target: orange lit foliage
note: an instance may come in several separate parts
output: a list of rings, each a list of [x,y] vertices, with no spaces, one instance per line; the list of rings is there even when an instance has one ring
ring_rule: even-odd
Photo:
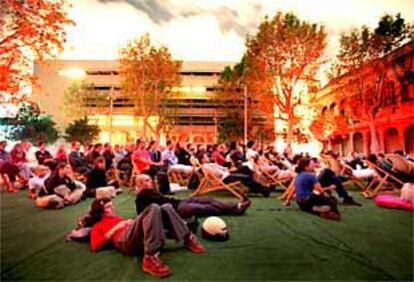
[[[15,96],[17,103],[22,97],[17,98],[20,88],[25,85],[31,85],[34,79],[31,73],[31,66],[33,59],[42,60],[48,57],[52,57],[63,50],[63,45],[66,39],[65,27],[75,23],[69,19],[67,12],[65,0],[0,0],[0,92],[6,92]]]
[[[295,93],[299,89],[301,84],[307,84],[314,80],[316,73],[322,63],[322,57],[326,43],[326,33],[323,26],[301,20],[291,13],[284,14],[279,12],[271,19],[266,18],[261,24],[257,34],[247,40],[247,53],[248,69],[246,75],[246,79],[249,86],[249,90],[260,97],[261,102],[258,106],[263,108],[263,112],[273,112],[273,106],[277,107],[287,125],[287,145],[290,146],[293,139],[294,127],[301,119],[295,115],[295,108],[301,104],[300,93]]]
[[[140,38],[132,40],[123,48],[119,49],[119,61],[121,84],[121,88],[124,94],[135,99],[135,103],[137,114],[142,116],[144,124],[144,137],[147,137],[147,128],[159,139],[161,131],[168,123],[168,114],[171,108],[167,107],[166,101],[169,95],[171,88],[179,85],[181,80],[180,76],[181,62],[173,60],[167,48],[163,46],[156,48],[151,46],[150,37],[146,34]],[[156,126],[151,125],[149,121],[149,116],[158,116],[158,122]]]
[[[385,15],[380,20],[376,29],[372,30],[365,26],[361,26],[360,30],[354,29],[348,34],[343,34],[340,39],[340,50],[336,60],[333,65],[331,73],[331,77],[338,90],[335,99],[338,101],[348,96],[346,107],[346,113],[347,117],[355,121],[368,123],[371,135],[371,152],[377,153],[379,150],[379,143],[376,128],[376,120],[379,112],[386,102],[385,97],[387,82],[395,78],[398,82],[401,70],[396,69],[392,72],[387,71],[394,68],[392,58],[384,57],[391,52],[405,43],[413,33],[412,26],[406,24],[403,18],[398,14],[395,16]],[[353,93],[350,98],[348,93]]]

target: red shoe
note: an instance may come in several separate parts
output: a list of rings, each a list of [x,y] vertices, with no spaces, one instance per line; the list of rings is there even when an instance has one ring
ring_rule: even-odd
[[[171,271],[169,267],[163,263],[159,257],[158,253],[154,255],[144,255],[142,262],[142,268],[143,272],[144,272],[158,278],[163,278],[168,276],[171,275]]]
[[[190,233],[190,234],[186,240],[185,241],[185,247],[194,253],[204,253],[205,251],[205,250],[204,246],[199,243],[197,237],[192,233]]]

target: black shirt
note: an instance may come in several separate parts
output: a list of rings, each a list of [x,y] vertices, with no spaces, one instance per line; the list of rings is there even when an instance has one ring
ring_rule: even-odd
[[[87,189],[95,189],[100,187],[104,187],[108,186],[107,180],[106,179],[106,175],[105,171],[97,168],[93,168],[89,173],[87,179],[86,185]]]
[[[190,161],[191,156],[189,152],[182,148],[177,152],[176,153],[178,161],[178,164],[186,165],[191,166],[191,162]]]
[[[35,155],[39,165],[43,165],[45,160],[49,159],[53,159],[53,158],[49,151],[45,150],[46,151],[40,151],[40,150],[36,152]]]
[[[142,190],[137,194],[135,202],[136,206],[136,210],[137,214],[139,214],[148,206],[153,203],[157,204],[161,206],[161,205],[169,203],[172,204],[172,205],[175,210],[177,209],[180,202],[180,200],[163,196],[157,190],[153,189],[147,190],[149,189],[145,189],[143,190]]]
[[[61,178],[57,173],[53,173],[46,179],[44,184],[45,188],[46,189],[41,189],[39,192],[39,196],[43,196],[50,195],[54,194],[54,189],[61,185],[65,185],[67,187],[72,191],[76,189],[76,184],[67,176],[65,176]]]

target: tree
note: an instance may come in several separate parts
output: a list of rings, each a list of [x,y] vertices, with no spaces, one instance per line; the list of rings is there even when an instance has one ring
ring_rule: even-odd
[[[246,56],[243,56],[241,61],[232,67],[226,66],[221,73],[218,83],[217,101],[221,107],[225,116],[220,123],[219,132],[219,139],[225,141],[238,141],[243,140],[244,134],[244,123],[245,83],[244,79],[247,67],[247,61]],[[266,117],[266,113],[263,112],[264,107],[256,107],[261,102],[253,95],[248,94],[246,99],[247,115],[247,134],[248,139],[259,139],[265,141],[269,141],[274,140],[274,135],[269,133],[274,132],[273,121],[273,115],[269,123],[263,121]]]
[[[65,28],[75,23],[69,19],[66,9],[67,4],[65,0],[32,0],[28,1],[4,0],[0,0],[0,92],[8,93],[17,98],[12,100],[17,103],[26,97],[20,97],[20,91],[25,87],[30,87],[34,79],[31,73],[31,65],[34,59],[41,61],[46,58],[53,57],[63,50],[63,46],[66,40],[67,34]]]
[[[98,104],[103,104],[107,103],[109,105],[110,100],[110,96],[104,93],[94,90],[94,84],[83,80],[80,81],[73,81],[65,91],[64,94],[64,102],[62,108],[63,111],[75,119],[79,119],[83,118],[87,116],[87,110],[88,104],[92,102]]]
[[[55,123],[50,116],[41,114],[40,110],[37,104],[25,102],[20,104],[18,113],[15,118],[7,118],[1,119],[1,124],[6,126],[7,130],[7,134],[6,137],[12,140],[28,140],[35,143],[42,141],[49,143],[54,143],[59,136],[59,132],[55,127]]]
[[[171,109],[166,102],[173,87],[180,85],[180,76],[181,62],[173,60],[167,48],[162,46],[158,48],[152,47],[149,35],[145,35],[138,39],[131,40],[125,47],[120,49],[119,56],[121,87],[122,92],[135,100],[136,111],[138,115],[142,116],[143,122],[143,133],[146,138],[149,129],[158,139],[163,128],[169,121],[169,113]],[[158,120],[155,126],[150,123],[149,116],[157,116]]]
[[[93,125],[88,123],[88,119],[89,118],[85,117],[80,119],[75,120],[71,123],[68,126],[65,130],[66,135],[64,136],[67,141],[75,141],[75,140],[80,142],[83,144],[86,142],[92,142],[98,138],[100,133],[100,129],[98,125]]]
[[[404,19],[398,14],[394,16],[386,15],[381,18],[376,28],[372,30],[366,26],[351,31],[347,34],[342,34],[340,38],[340,49],[330,73],[330,78],[335,85],[336,95],[335,99],[338,101],[342,100],[346,102],[347,116],[355,121],[368,123],[371,135],[371,152],[378,153],[379,149],[379,143],[376,128],[376,120],[381,108],[388,103],[386,95],[387,91],[387,82],[394,78],[401,83],[403,74],[395,66],[392,62],[392,58],[386,56],[391,52],[400,47],[410,39],[413,35],[413,30],[412,26],[406,24]],[[396,103],[395,97],[393,97],[391,103]],[[343,100],[344,97],[348,97],[347,99]],[[393,70],[390,74],[389,70]]]
[[[256,96],[262,102],[258,105],[264,113],[274,114],[274,106],[280,114],[280,118],[286,122],[287,128],[286,143],[290,148],[294,135],[294,127],[301,119],[294,110],[301,104],[301,97],[306,91],[308,84],[314,81],[317,72],[323,62],[322,57],[326,44],[326,33],[322,25],[302,21],[293,14],[279,12],[271,19],[266,18],[259,26],[259,30],[255,36],[248,38],[246,44],[247,50],[246,54],[247,60],[246,82],[250,93]]]

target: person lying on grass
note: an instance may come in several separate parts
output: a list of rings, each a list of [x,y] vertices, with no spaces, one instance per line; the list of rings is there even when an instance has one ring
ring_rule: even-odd
[[[181,217],[186,218],[194,216],[200,217],[204,216],[225,215],[242,215],[251,204],[250,200],[246,198],[239,203],[222,202],[209,197],[205,197],[185,199],[181,200],[170,197],[165,197],[155,189],[154,183],[150,176],[143,174],[137,176],[136,183],[136,199],[135,201],[137,214],[139,214],[149,205],[153,203],[161,205],[167,203],[171,204],[174,209]]]
[[[161,261],[159,255],[167,236],[174,239],[178,242],[183,241],[185,247],[194,253],[204,253],[205,249],[198,241],[196,236],[188,229],[183,220],[174,210],[170,204],[160,206],[156,204],[152,204],[145,208],[143,212],[133,220],[124,218],[117,214],[113,202],[108,198],[94,200],[90,212],[91,221],[93,225],[90,236],[90,247],[93,252],[97,251],[108,245],[112,245],[119,251],[125,255],[132,256],[144,254],[142,261],[142,270],[147,273],[156,277],[168,277],[171,273],[170,268]]]
[[[307,157],[304,157],[299,160],[296,167],[297,176],[296,176],[294,185],[296,190],[296,200],[301,210],[307,212],[318,215],[321,217],[334,220],[340,220],[340,214],[337,208],[337,202],[335,198],[325,193],[325,192],[318,182],[314,172],[314,168],[315,164],[313,160]]]

